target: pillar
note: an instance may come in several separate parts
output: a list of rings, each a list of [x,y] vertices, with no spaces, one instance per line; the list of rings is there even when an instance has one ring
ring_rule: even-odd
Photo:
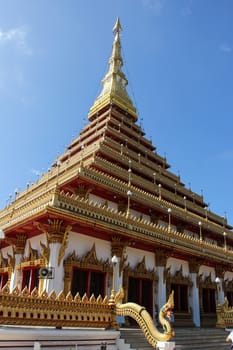
[[[65,250],[67,246],[68,235],[72,228],[70,225],[64,225],[62,220],[55,219],[50,221],[48,230],[47,231],[47,236],[49,247],[50,253],[48,259],[48,268],[52,270],[52,278],[45,279],[44,284],[44,289],[49,293],[54,290],[58,295],[64,288],[64,280],[63,278],[64,274],[63,259],[64,261]]]
[[[116,236],[112,237],[112,245],[111,249],[112,257],[115,256],[117,257],[117,261],[113,266],[113,277],[111,289],[114,286],[115,291],[118,291],[121,285],[122,287],[123,283],[123,273],[125,262],[127,258],[125,256],[126,242],[123,242],[120,237]],[[125,318],[122,316],[117,316],[117,322],[121,324],[125,322]]]
[[[155,256],[155,260],[157,269],[158,277],[157,297],[156,303],[157,305],[157,312],[159,312],[159,311],[166,302],[167,301],[166,288],[166,281],[164,277],[164,274],[166,265],[167,257],[167,253],[165,250],[161,249],[161,250],[156,251]]]
[[[13,271],[11,276],[10,285],[10,293],[16,287],[20,288],[21,290],[22,274],[17,268],[17,267],[21,262],[21,260],[24,254],[27,237],[27,236],[23,234],[19,234],[14,237],[9,237],[11,238],[6,237],[6,241],[13,247],[13,254],[14,262]]]
[[[122,287],[123,283],[123,271],[126,259],[125,254],[126,246],[126,242],[123,242],[120,237],[116,236],[115,236],[113,237],[112,238],[112,244],[111,251],[112,257],[115,256],[118,258],[118,261],[115,268],[116,270],[115,278],[114,282],[115,290],[118,291],[121,285]]]
[[[218,303],[222,304],[224,303],[224,299],[225,295],[223,288],[224,274],[225,272],[222,266],[221,265],[217,265],[215,268],[215,273],[216,279],[215,277],[216,289],[216,306]]]
[[[158,284],[157,302],[158,306],[158,312],[166,302],[166,284],[164,280],[164,271],[165,267],[163,266],[158,266],[157,268],[159,281]]]
[[[190,301],[190,305],[192,310],[193,316],[193,321],[196,327],[200,327],[200,312],[199,293],[199,289],[197,285],[197,273],[191,273],[190,275],[192,283],[193,283],[191,297]]]
[[[192,287],[190,299],[189,301],[193,316],[193,321],[196,327],[200,327],[200,306],[199,291],[199,287],[197,282],[197,278],[199,270],[200,264],[197,259],[190,259],[189,264],[189,268],[190,276],[192,283]]]
[[[220,304],[223,304],[224,302],[224,296],[223,285],[222,284],[223,280],[221,278],[219,285],[219,294]]]

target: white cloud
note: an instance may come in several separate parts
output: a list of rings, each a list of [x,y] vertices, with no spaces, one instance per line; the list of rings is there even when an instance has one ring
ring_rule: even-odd
[[[162,10],[163,9],[165,0],[142,0],[142,3],[144,7],[153,12],[153,14],[158,15],[160,15]]]
[[[18,50],[24,54],[28,55],[32,55],[32,51],[30,48],[27,43],[27,31],[25,27],[17,27],[19,28],[14,28],[10,29],[3,31],[5,30],[0,29],[0,44],[1,46],[6,45],[11,45],[15,46]]]
[[[224,43],[220,45],[220,51],[227,53],[231,53],[232,51],[232,47],[229,45],[225,43]]]

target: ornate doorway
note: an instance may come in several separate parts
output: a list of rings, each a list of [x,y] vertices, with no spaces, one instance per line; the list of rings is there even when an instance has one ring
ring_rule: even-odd
[[[128,297],[128,301],[137,303],[138,304],[144,306],[151,316],[153,316],[153,281],[150,279],[143,279],[139,278],[129,277]]]
[[[124,280],[125,298],[125,302],[134,302],[145,307],[150,314],[153,319],[154,312],[154,299],[155,283],[159,280],[154,270],[150,270],[146,268],[145,255],[141,261],[133,268],[129,266],[129,265],[125,267],[124,272]],[[135,325],[134,320],[128,318],[127,322],[131,325]]]

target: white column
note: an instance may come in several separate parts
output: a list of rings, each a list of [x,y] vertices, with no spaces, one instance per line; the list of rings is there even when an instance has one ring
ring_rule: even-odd
[[[197,273],[192,273],[190,274],[192,283],[193,283],[191,296],[189,301],[192,309],[193,315],[193,321],[196,327],[200,327],[200,311],[199,294],[199,290],[197,286]]]
[[[222,304],[224,303],[224,292],[222,286],[222,279],[221,279],[219,287],[221,288],[219,290],[220,304]]]
[[[17,268],[17,264],[18,266],[21,262],[22,256],[23,256],[25,252],[25,248],[27,237],[26,235],[22,234],[17,234],[15,238],[12,238],[10,241],[11,246],[12,244],[13,254],[12,258],[16,259],[15,260],[13,264],[13,260],[11,264],[13,266],[14,264],[14,270],[11,276],[10,287],[10,291],[12,291],[17,285],[19,289],[21,289],[22,279],[22,271],[18,271]]]
[[[118,292],[119,288],[124,284],[122,282],[123,278],[123,274],[121,270],[120,272],[120,258],[118,258],[118,261],[115,268],[115,275],[114,277],[115,279],[114,283],[115,287],[115,291]]]
[[[123,283],[123,271],[120,271],[120,257],[117,257],[117,261],[113,264],[113,274],[112,289],[115,289],[116,292],[118,292],[121,285],[122,287]],[[119,324],[121,324],[125,322],[125,320],[124,316],[117,316],[116,319]]]
[[[224,302],[224,292],[222,286],[222,279],[218,277],[215,278],[216,288],[216,305],[220,303],[221,304],[225,303]]]
[[[12,292],[12,291],[17,285],[19,276],[19,272],[16,267],[17,267],[18,264],[20,264],[22,256],[22,254],[15,254],[15,265],[14,270],[11,276],[10,285],[10,292]],[[19,286],[18,286],[19,288],[21,287]]]
[[[44,285],[46,290],[48,294],[54,290],[58,295],[64,288],[64,282],[63,277],[64,275],[63,258],[62,259],[59,266],[58,265],[58,260],[61,244],[62,243],[51,243],[49,244],[50,248],[50,256],[49,260],[48,267],[54,270],[53,276],[54,277],[50,279],[46,279]]]
[[[158,294],[157,298],[158,310],[159,313],[159,311],[166,302],[166,283],[164,281],[164,266],[158,266],[157,269],[159,279],[158,286]]]

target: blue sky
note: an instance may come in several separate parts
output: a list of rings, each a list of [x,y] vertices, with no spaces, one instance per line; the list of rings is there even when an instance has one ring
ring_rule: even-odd
[[[233,0],[39,0],[0,0],[0,116],[1,120],[0,139],[0,207],[4,207],[16,188],[23,190],[28,182],[33,182],[50,167],[57,155],[62,153],[73,138],[77,136],[87,119],[88,111],[101,89],[101,80],[106,72],[113,41],[112,29],[118,15],[121,19],[123,55],[125,63],[123,69],[129,81],[128,91],[137,108],[139,118],[147,137],[151,139],[159,154],[166,156],[173,172],[180,175],[183,182],[195,192],[204,194],[205,201],[210,204],[210,210],[228,218],[228,223],[233,224],[233,142],[232,138],[233,124]]]

